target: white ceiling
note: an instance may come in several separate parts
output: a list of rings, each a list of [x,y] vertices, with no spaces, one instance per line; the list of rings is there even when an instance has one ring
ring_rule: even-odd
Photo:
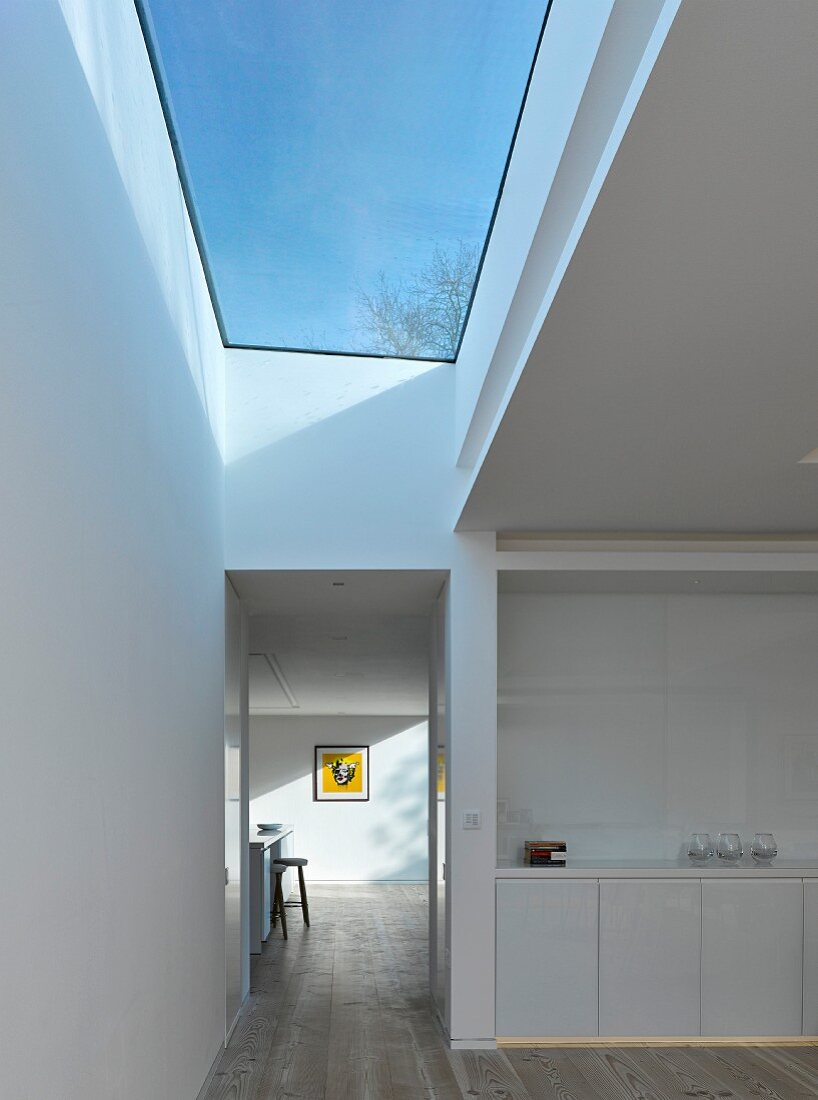
[[[275,572],[230,572],[231,580],[250,611],[250,714],[311,715],[425,715],[428,710],[429,615],[447,574],[437,571],[283,571]]]
[[[684,0],[461,518],[460,529],[568,531],[647,531],[774,532],[818,530],[818,467],[797,462],[818,443],[818,4],[813,0]]]

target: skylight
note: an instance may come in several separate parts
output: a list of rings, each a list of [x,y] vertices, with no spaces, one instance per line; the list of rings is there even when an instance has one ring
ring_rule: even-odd
[[[137,0],[224,343],[233,346],[453,360],[459,348],[547,11],[545,0]]]

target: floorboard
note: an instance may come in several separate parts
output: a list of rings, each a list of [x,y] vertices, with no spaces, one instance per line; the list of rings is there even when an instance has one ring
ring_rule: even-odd
[[[304,928],[298,909],[289,910],[289,941],[275,929],[251,968],[251,995],[214,1075],[206,1100],[568,1100],[801,1100],[818,1100],[818,1047],[524,1048],[495,1051],[450,1051],[429,1005],[426,889],[418,885],[310,885],[311,929]]]

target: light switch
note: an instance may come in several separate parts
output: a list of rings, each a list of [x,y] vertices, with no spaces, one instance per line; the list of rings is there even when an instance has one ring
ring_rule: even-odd
[[[481,811],[477,810],[470,810],[463,813],[463,829],[481,829],[482,819]]]

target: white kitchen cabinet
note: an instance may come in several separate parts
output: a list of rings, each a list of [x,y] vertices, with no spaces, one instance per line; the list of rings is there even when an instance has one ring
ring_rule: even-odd
[[[702,881],[701,1033],[707,1036],[794,1036],[802,1033],[802,993],[804,892],[802,881],[785,879],[759,881],[718,879]]]
[[[498,1037],[594,1036],[598,1034],[598,885],[594,882],[501,882],[497,890],[497,989],[496,1028]]]
[[[669,880],[618,880],[600,882],[599,989],[599,1034],[605,1036],[697,1036],[700,1031],[701,885],[699,881]]]
[[[818,882],[804,881],[804,955],[803,978],[803,1015],[802,1034],[812,1036],[818,1035]]]

